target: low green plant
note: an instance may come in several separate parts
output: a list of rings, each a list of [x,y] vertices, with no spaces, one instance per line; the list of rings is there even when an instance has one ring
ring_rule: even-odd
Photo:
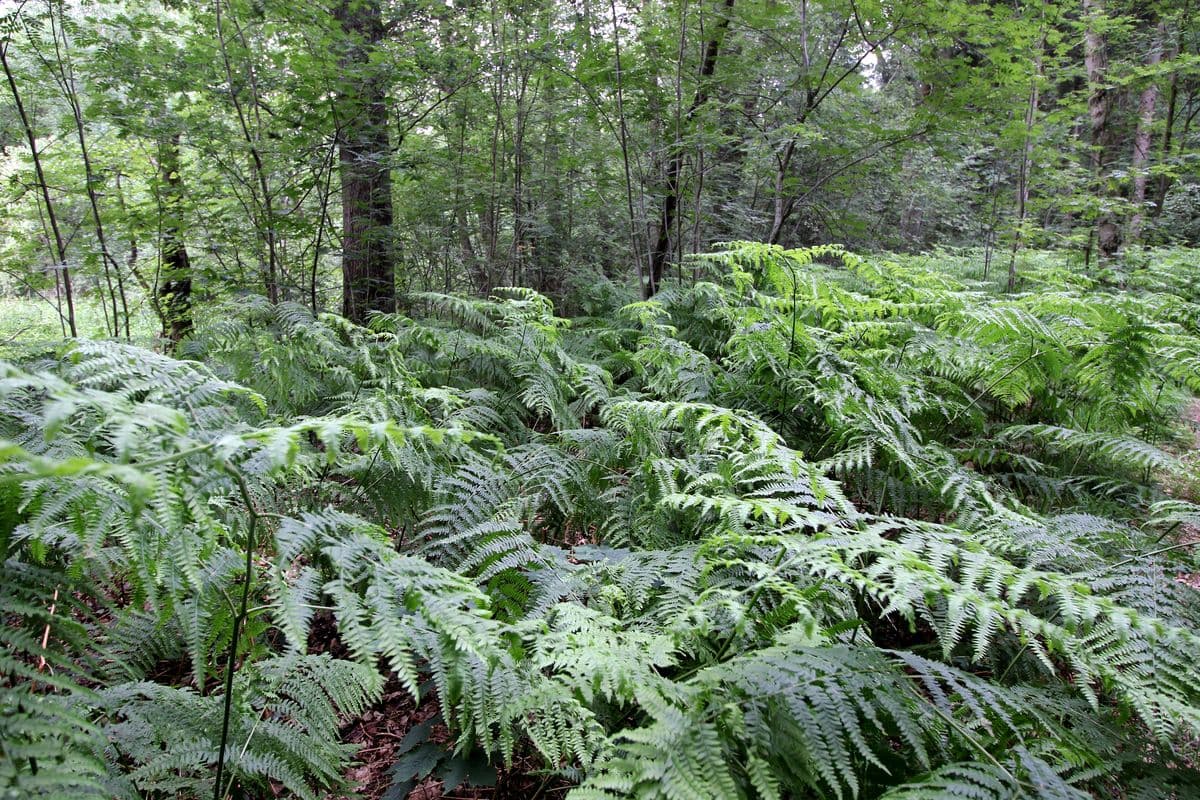
[[[411,740],[394,772],[400,786],[431,771],[530,761],[574,784],[570,798],[994,797],[1191,796],[1199,783],[1193,744],[1200,727],[1200,598],[1173,577],[1198,565],[1175,532],[1200,518],[1200,507],[1162,490],[1166,477],[1191,478],[1179,412],[1200,385],[1200,321],[1195,296],[1168,275],[1120,292],[1056,274],[1030,275],[1030,292],[1000,296],[928,263],[863,259],[833,247],[795,251],[741,242],[699,260],[695,270],[714,279],[671,288],[606,318],[559,319],[548,300],[528,290],[498,290],[489,301],[427,294],[364,328],[293,306],[256,304],[201,327],[176,360],[125,344],[77,342],[55,358],[4,367],[0,379],[0,478],[5,569],[0,683],[5,711],[0,783],[25,796],[222,797],[235,785],[248,796],[342,792],[354,748],[339,742],[339,724],[375,701],[388,674],[415,696],[432,692],[452,739],[446,754]]]

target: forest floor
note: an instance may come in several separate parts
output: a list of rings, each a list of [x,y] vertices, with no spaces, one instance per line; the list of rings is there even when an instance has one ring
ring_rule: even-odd
[[[438,714],[437,697],[425,696],[419,706],[394,678],[386,687],[379,701],[343,728],[344,741],[361,745],[357,764],[347,771],[346,775],[357,796],[369,800],[474,800],[554,800],[563,796],[572,784],[537,772],[542,764],[531,757],[517,760],[512,769],[498,769],[494,786],[461,785],[452,790],[446,790],[443,781],[433,774],[419,782],[405,795],[388,794],[392,783],[391,770],[402,755],[402,743],[411,730]],[[453,741],[447,728],[438,722],[432,728],[428,739],[453,750]]]
[[[439,702],[433,691],[423,691],[419,704],[393,674],[384,687],[379,699],[362,713],[346,721],[341,729],[342,741],[360,746],[356,760],[346,773],[350,794],[338,796],[336,800],[492,800],[558,800],[573,784],[541,771],[542,762],[531,755],[516,755],[511,769],[497,768],[493,786],[473,786],[465,783],[447,791],[438,770],[416,783],[405,795],[393,789],[392,771],[405,752],[427,741],[437,744],[445,752],[452,752],[454,744],[450,731],[439,721],[431,725],[427,738],[415,743],[405,742],[412,731],[440,714]],[[336,628],[330,616],[322,616],[316,623],[310,636],[310,649],[314,652],[328,652],[336,657],[345,658],[349,655],[336,633]]]

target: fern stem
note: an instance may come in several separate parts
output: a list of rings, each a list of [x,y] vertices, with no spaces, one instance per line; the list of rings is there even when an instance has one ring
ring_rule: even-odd
[[[239,758],[244,757],[248,751],[252,739],[268,712],[268,708],[265,705],[263,709],[256,718],[254,725],[248,735],[241,749]],[[222,797],[229,796],[233,781],[233,776],[231,776]]]
[[[245,571],[239,613],[235,618],[228,653],[225,680],[225,693],[221,735],[214,789],[214,800],[220,800],[228,794],[222,791],[222,787],[232,708],[232,695],[238,639],[248,611],[248,600],[252,581],[254,548],[256,527],[259,516],[255,509],[244,476],[230,467],[231,473],[236,481],[249,517],[247,526]]]
[[[752,614],[754,608],[767,586],[768,578],[775,578],[782,569],[782,561],[787,552],[786,546],[781,546],[778,554],[771,566],[771,570],[768,575],[761,579],[746,607],[748,612]],[[715,663],[721,663],[735,637],[732,634],[723,644],[716,656]]]
[[[1026,357],[989,383],[971,399],[970,405],[961,408],[949,421],[942,425],[943,432],[960,417],[964,411],[972,407],[980,408],[979,401],[1015,372],[1048,351],[1038,350],[1032,352]]]
[[[1021,781],[990,753],[987,748],[964,727],[941,709],[937,705],[930,703],[929,708],[960,734],[982,755],[1009,779],[1014,785],[1036,790],[1036,788]]]
[[[1172,545],[1157,549],[1144,553],[1133,556],[1117,562],[1108,567],[1106,571],[1110,571],[1116,568],[1133,562],[1140,559],[1199,544],[1194,541],[1187,541],[1185,542],[1178,542]]]
[[[173,462],[183,458],[205,452],[216,446],[217,441],[210,441],[150,460],[136,463],[136,466],[140,469],[145,469]]]
[[[368,464],[366,469],[363,474],[364,478],[368,478],[376,463],[383,448],[382,443],[376,447]],[[357,486],[354,495],[351,499],[351,506],[362,499],[362,494],[367,488],[367,483],[360,481]]]
[[[798,309],[797,303],[798,287],[798,281],[795,269],[790,260],[785,259],[783,263],[787,266],[791,274],[792,284],[791,313],[791,324],[785,372],[790,376],[793,354],[795,343]],[[784,385],[785,389],[784,402],[784,409],[790,408],[791,403],[791,383],[785,379]]]
[[[1154,544],[1158,544],[1163,540],[1181,525],[1181,520],[1177,520],[1165,530],[1155,539]]]

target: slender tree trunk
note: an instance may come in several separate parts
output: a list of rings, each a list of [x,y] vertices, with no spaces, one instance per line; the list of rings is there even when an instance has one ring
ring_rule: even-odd
[[[860,26],[866,48],[858,52],[850,66],[826,85],[825,78],[836,57],[843,50],[851,23],[844,19],[835,37],[824,68],[814,86],[809,79],[812,63],[809,46],[808,2],[802,0],[799,7],[801,25],[799,46],[805,89],[804,100],[799,109],[794,125],[802,126],[838,85],[854,75],[860,75],[859,69],[869,55],[882,53],[888,41],[894,37],[900,28],[895,27],[872,40]],[[852,160],[842,167],[829,172],[810,186],[803,195],[786,194],[786,181],[799,141],[797,135],[790,136],[782,151],[775,154],[776,168],[774,183],[774,210],[771,228],[767,238],[771,244],[777,244],[781,239],[784,226],[797,207],[821,185],[852,166],[873,157],[883,150],[924,133],[927,127],[916,134],[901,138],[869,150],[867,155]]]
[[[668,161],[665,179],[665,193],[658,228],[657,239],[651,251],[648,280],[643,285],[643,296],[649,298],[657,291],[670,254],[670,239],[679,205],[680,193],[680,183],[684,154],[681,143],[677,142]],[[700,110],[707,102],[709,97],[709,82],[714,74],[721,45],[730,23],[736,0],[724,0],[722,13],[704,47],[696,91],[684,119],[684,124],[689,127]]]
[[[1180,70],[1177,68],[1172,71],[1167,93],[1166,115],[1160,149],[1159,161],[1164,167],[1171,155],[1173,134],[1178,111],[1178,100],[1180,77]],[[1165,199],[1172,181],[1171,176],[1164,171],[1160,174],[1156,182],[1154,201],[1151,215],[1156,218],[1161,215],[1165,204]],[[1168,58],[1175,59],[1183,54],[1185,41],[1184,36],[1185,25],[1183,21],[1187,19],[1191,3],[1185,2],[1179,25],[1179,32]]]
[[[561,117],[561,109],[555,84],[551,80],[544,84],[543,121],[545,131],[543,138],[540,206],[545,209],[544,226],[539,226],[540,232],[535,235],[535,256],[539,272],[539,283],[538,290],[544,293],[558,293],[562,280],[563,247],[566,240],[564,216],[565,199],[560,178],[559,159],[561,136],[557,122]]]
[[[785,197],[785,182],[795,150],[797,141],[793,135],[788,140],[782,153],[776,156],[776,172],[774,180],[774,196],[772,225],[767,240],[770,244],[778,244],[781,237],[784,223],[794,208],[794,199]],[[803,124],[815,101],[816,91],[809,82],[809,74],[811,67],[811,58],[809,44],[808,0],[800,0],[800,53],[806,88],[804,106],[798,117],[798,124]]]
[[[1120,228],[1114,213],[1103,207],[1107,199],[1104,176],[1105,154],[1108,138],[1108,121],[1111,104],[1110,90],[1105,86],[1108,68],[1105,38],[1096,25],[1097,20],[1104,15],[1102,0],[1083,0],[1083,10],[1088,22],[1085,34],[1085,65],[1089,90],[1088,99],[1088,110],[1090,125],[1090,142],[1089,159],[1097,201],[1101,206],[1097,218],[1095,231],[1097,245],[1102,259],[1111,258],[1119,249],[1121,241]]]
[[[631,253],[634,257],[638,286],[644,298],[653,294],[646,281],[646,276],[642,261],[642,252],[638,245],[637,226],[634,209],[632,186],[632,177],[629,153],[627,121],[624,107],[623,76],[618,18],[615,0],[610,0],[614,40],[616,71],[616,94],[618,113],[620,147],[624,172],[626,201]]]
[[[393,236],[393,210],[391,186],[391,149],[389,137],[385,69],[373,59],[374,50],[385,34],[379,0],[342,0],[337,15],[348,42],[342,64],[355,88],[340,98],[342,126],[339,143],[339,157],[343,211],[343,293],[342,314],[354,322],[363,323],[370,312],[392,313],[396,307]]]
[[[60,25],[56,24],[51,4],[51,22],[55,45],[56,65],[62,90],[70,107],[84,170],[85,188],[112,306],[112,333],[114,338],[120,336],[120,318],[124,318],[125,339],[130,339],[130,319],[122,269],[109,250],[105,233],[96,190],[97,177],[94,172],[88,146],[82,111],[75,85],[73,69],[60,45],[60,34],[65,48],[65,34]],[[114,276],[116,281],[115,291],[111,281]],[[118,301],[120,305],[120,315],[118,311]]]
[[[721,114],[721,137],[715,148],[706,148],[702,143],[697,149],[697,179],[694,193],[693,252],[699,252],[704,248],[702,242],[727,241],[744,235],[740,230],[740,216],[737,197],[744,191],[747,176],[744,171],[747,159],[754,148],[742,127],[743,120],[756,120],[766,78],[760,77],[738,93],[742,95],[740,103],[735,92],[723,98]],[[712,209],[712,219],[703,219],[702,212],[705,207]]]
[[[160,323],[162,329],[166,328],[160,301],[155,290],[146,279],[139,266],[140,249],[137,237],[139,232],[136,225],[131,225],[129,232],[129,250],[126,263],[128,273],[142,289],[153,312]],[[114,171],[114,182],[118,204],[123,217],[128,218],[129,213],[123,190],[122,181],[123,174],[119,168]],[[157,203],[161,217],[161,203]],[[160,193],[155,189],[156,200]]]
[[[1138,122],[1134,140],[1131,162],[1133,181],[1130,200],[1133,207],[1133,213],[1130,223],[1128,240],[1132,242],[1141,242],[1148,178],[1148,168],[1153,126],[1158,93],[1157,79],[1152,75],[1139,96]],[[1165,23],[1159,21],[1146,60],[1146,66],[1153,68],[1161,62],[1163,40],[1166,34]]]
[[[480,262],[471,237],[465,174],[466,137],[468,118],[468,110],[466,101],[458,100],[455,104],[454,122],[455,126],[454,136],[457,140],[457,148],[454,158],[454,213],[453,224],[458,242],[459,256],[476,291],[486,295],[490,290],[490,276],[485,265]],[[449,121],[444,128],[447,144],[452,140]],[[443,93],[448,93],[448,86],[442,86]]]
[[[183,203],[184,193],[182,177],[180,171],[180,149],[181,135],[177,132],[162,143],[159,170],[164,199],[163,206],[161,253],[162,268],[157,290],[164,323],[163,335],[175,346],[193,330],[192,304],[192,270],[184,239]]]
[[[255,132],[251,133],[250,124],[238,94],[234,79],[225,36],[221,12],[222,0],[216,0],[214,5],[217,37],[226,76],[227,85],[244,140],[249,148],[252,166],[261,196],[261,221],[267,243],[267,269],[264,282],[269,302],[276,304],[279,300],[279,268],[272,195],[264,162],[258,144],[258,139],[261,134],[262,126],[259,116],[259,101],[256,76],[252,64],[248,70],[254,112],[257,123]],[[250,49],[235,21],[235,27],[246,50]]]
[[[1043,54],[1045,42],[1044,36],[1039,42],[1035,65],[1035,71],[1031,79],[1029,96],[1024,119],[1024,139],[1022,147],[1017,190],[1017,221],[1007,278],[1006,290],[1011,293],[1015,290],[1017,275],[1016,263],[1017,255],[1023,241],[1024,229],[1028,213],[1029,189],[1033,150],[1033,132],[1040,95],[1040,84],[1043,67]]]
[[[513,125],[513,180],[512,193],[513,223],[512,260],[512,286],[526,285],[526,263],[530,248],[529,225],[525,180],[527,170],[526,133],[529,109],[526,102],[528,92],[529,70],[519,57],[516,68],[516,86]]]
[[[27,140],[54,241],[56,257],[58,261],[57,269],[61,272],[62,281],[67,309],[67,321],[70,335],[73,339],[78,336],[73,297],[73,288],[70,270],[67,264],[66,246],[59,225],[56,212],[42,166],[33,128],[22,101],[14,76],[7,58],[8,41],[0,42],[0,63],[3,67],[19,118]]]
[[[682,134],[683,78],[685,58],[687,47],[687,0],[682,0],[680,6],[679,29],[680,33],[676,50],[676,59],[673,86],[675,97],[673,120],[675,142],[677,147],[682,144]],[[683,211],[676,214],[675,233],[675,257],[677,268],[677,283],[682,283],[682,265],[684,256]],[[701,144],[696,147],[692,172],[696,176],[694,193],[696,200],[692,207],[697,210],[702,195],[695,193],[703,191],[703,176],[700,165],[704,146]],[[679,203],[683,203],[682,196]]]
[[[333,163],[337,148],[336,135],[323,164],[324,172],[324,178],[321,190],[319,208],[319,215],[313,249],[313,260],[309,277],[309,299],[311,309],[315,315],[319,310],[319,271],[326,227],[328,218],[328,208],[331,191],[332,176],[334,171]],[[316,177],[320,181],[320,174]]]
[[[490,153],[490,175],[486,237],[488,280],[489,287],[504,281],[505,265],[500,263],[501,193],[506,180],[507,160],[505,156],[508,140],[504,105],[508,90],[509,63],[507,38],[501,11],[497,0],[489,3],[489,30],[491,35],[490,44],[496,53],[492,80],[489,85],[489,91],[492,101],[494,117]]]
[[[1162,142],[1160,148],[1160,163],[1165,164],[1171,153],[1172,140],[1174,124],[1177,113],[1178,85],[1179,75],[1176,71],[1172,75],[1167,94],[1167,105]],[[1164,208],[1166,195],[1171,185],[1171,177],[1164,172],[1157,177],[1154,200],[1151,216],[1156,217],[1160,216]]]
[[[767,240],[770,244],[779,244],[784,224],[794,209],[795,199],[785,194],[785,182],[795,150],[796,143],[795,139],[790,139],[785,147],[782,155],[778,157],[776,171],[774,179],[774,200],[772,225]]]

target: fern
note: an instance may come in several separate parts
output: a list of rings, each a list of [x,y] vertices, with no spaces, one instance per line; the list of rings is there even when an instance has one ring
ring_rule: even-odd
[[[575,782],[574,798],[994,797],[1185,796],[1197,782],[1191,743],[1200,727],[1200,599],[1179,577],[1200,572],[1187,532],[1198,521],[1178,417],[1194,381],[1198,333],[1194,303],[1161,274],[1120,295],[1046,272],[1034,293],[995,297],[918,259],[863,259],[834,246],[797,250],[736,242],[696,263],[713,279],[671,288],[603,319],[563,320],[541,294],[501,288],[488,300],[426,294],[364,328],[299,307],[251,300],[203,322],[180,360],[115,343],[76,343],[55,359],[0,368],[0,543],[3,547],[0,784],[30,796],[212,796],[226,698],[231,708],[224,760],[239,788],[313,798],[341,791],[354,749],[339,740],[343,722],[367,709],[391,675],[412,695],[435,695],[455,756],[428,742],[412,758],[540,765]],[[219,690],[230,648],[237,652],[230,697]],[[247,586],[250,604],[244,621],[229,598]],[[332,627],[344,654],[313,634]],[[246,528],[257,529],[247,575]]]
[[[268,781],[276,781],[295,797],[321,798],[320,788],[341,785],[341,768],[354,749],[337,741],[340,713],[358,714],[379,691],[380,683],[374,670],[322,656],[291,656],[259,661],[251,671],[243,672],[235,686],[235,712],[230,734],[229,768],[234,780],[244,787],[265,786]],[[100,691],[91,704],[100,717],[102,734],[114,745],[107,755],[115,764],[127,759],[135,765],[126,778],[137,792],[177,792],[202,793],[210,790],[221,734],[221,708],[225,698],[219,695],[200,696],[189,690],[143,682],[117,685]]]

